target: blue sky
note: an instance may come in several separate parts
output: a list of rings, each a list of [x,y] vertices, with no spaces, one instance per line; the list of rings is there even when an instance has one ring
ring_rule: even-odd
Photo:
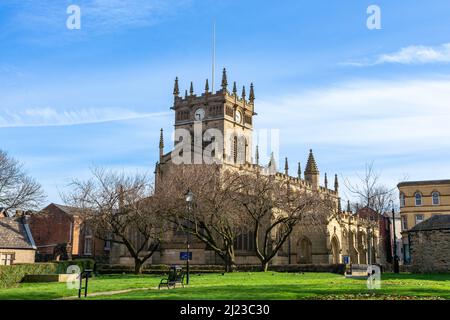
[[[399,180],[441,179],[450,177],[450,105],[450,19],[450,2],[443,0],[427,1],[339,1],[321,0],[315,1],[129,0],[78,0],[64,1],[0,0],[0,147],[23,162],[27,171],[44,185],[49,201],[60,202],[59,194],[74,177],[87,177],[92,166],[105,166],[119,170],[153,172],[158,153],[159,127],[165,128],[167,152],[173,123],[171,111],[173,80],[178,75],[183,92],[192,79],[196,91],[202,91],[206,77],[211,79],[211,22],[216,21],[217,71],[226,66],[230,82],[237,81],[238,86],[255,84],[257,117],[254,124],[258,129],[280,129],[280,158],[289,157],[293,176],[296,161],[306,162],[308,149],[313,148],[321,172],[351,179],[372,160],[386,184],[394,187]],[[373,3],[381,8],[381,30],[370,30],[366,27],[367,7]],[[75,4],[81,7],[81,30],[66,29],[67,6]]]

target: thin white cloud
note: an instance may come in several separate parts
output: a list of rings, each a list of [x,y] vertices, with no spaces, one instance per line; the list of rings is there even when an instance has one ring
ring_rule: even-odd
[[[69,16],[66,11],[68,6],[72,4],[78,5],[81,10],[81,31],[70,33],[70,39],[83,38],[94,35],[115,32],[131,28],[145,27],[154,25],[164,20],[181,12],[190,5],[192,0],[80,0],[75,2],[59,1],[9,0],[1,0],[0,7],[7,6],[16,9],[11,16],[11,20],[8,25],[9,28],[24,28],[28,30],[46,30],[45,35],[54,37],[68,31],[66,28],[66,21]],[[33,37],[42,38],[42,32],[37,32]]]
[[[438,46],[431,46],[415,45],[402,48],[395,52],[378,55],[375,59],[365,59],[357,61],[352,61],[341,63],[341,65],[348,66],[355,66],[359,67],[370,66],[385,64],[395,64],[412,65],[438,63],[450,63],[450,43],[446,43]]]
[[[355,81],[326,88],[303,92],[297,95],[275,98],[258,103],[258,127],[281,128],[281,141],[292,145],[299,144],[315,145],[324,144],[338,146],[364,147],[382,152],[413,153],[432,148],[450,148],[450,111],[449,107],[450,95],[450,79],[399,80],[395,81]]]
[[[58,110],[48,107],[43,108],[28,108],[20,111],[0,110],[0,128],[17,127],[29,127],[52,126],[63,126],[117,121],[152,117],[154,118],[166,116],[168,114],[163,112],[159,113],[141,113],[119,108],[88,108],[73,110]]]
[[[256,131],[262,128],[279,129],[281,160],[285,156],[289,157],[290,164],[300,161],[304,165],[310,148],[314,149],[320,172],[337,173],[342,178],[347,177],[353,182],[355,172],[364,171],[364,164],[374,161],[376,169],[381,171],[381,181],[393,188],[406,177],[413,180],[442,179],[450,176],[450,165],[448,161],[450,157],[450,89],[450,79],[429,77],[419,80],[381,80],[377,81],[359,80],[301,92],[294,95],[265,99],[256,105],[257,116],[254,123]],[[290,172],[295,175],[295,169]]]

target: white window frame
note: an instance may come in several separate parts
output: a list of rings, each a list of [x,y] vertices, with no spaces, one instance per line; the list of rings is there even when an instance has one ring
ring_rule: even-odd
[[[422,206],[423,202],[423,198],[422,200],[423,197],[421,193],[420,192],[416,192],[414,195],[415,206]],[[420,204],[418,204],[418,199],[417,195],[421,196],[420,197],[419,200],[420,198]]]
[[[0,253],[0,265],[12,265],[14,262],[15,258],[15,254],[12,252],[2,252],[4,253]]]
[[[440,193],[436,191],[432,192],[432,205],[440,205]],[[437,197],[437,203],[434,202],[435,198],[435,194]]]
[[[404,193],[400,193],[400,207],[405,207],[406,205],[406,198]]]
[[[426,219],[425,218],[424,214],[416,214],[415,217],[415,223],[417,226],[417,224],[422,222]],[[418,217],[422,217],[422,220],[420,222],[418,221]]]

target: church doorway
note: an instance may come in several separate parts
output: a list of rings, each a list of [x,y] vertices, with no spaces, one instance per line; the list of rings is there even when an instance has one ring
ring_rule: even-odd
[[[359,262],[359,257],[358,252],[355,246],[356,243],[357,245],[356,236],[354,232],[350,230],[348,234],[349,240],[349,246],[350,262],[354,264],[358,264]]]
[[[301,264],[308,264],[312,263],[312,244],[310,240],[306,237],[304,237],[299,241],[298,248],[299,253],[298,258],[298,263]]]
[[[339,258],[340,254],[340,250],[339,241],[336,236],[333,236],[331,243],[332,262],[333,264],[337,264],[340,263],[340,259]]]
[[[367,236],[365,232],[359,231],[358,234],[358,243],[359,263],[361,264],[367,264]]]

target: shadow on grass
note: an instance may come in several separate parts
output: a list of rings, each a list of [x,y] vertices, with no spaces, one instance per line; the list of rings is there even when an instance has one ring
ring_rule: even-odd
[[[144,290],[114,295],[93,297],[89,299],[197,299],[201,300],[216,299],[233,300],[262,299],[286,300],[299,299],[337,299],[358,298],[362,295],[378,298],[385,297],[430,297],[434,296],[450,299],[450,274],[398,274],[386,273],[382,275],[382,290],[369,291],[366,286],[366,279],[347,279],[341,275],[321,273],[302,274],[243,272],[241,273],[225,274],[191,275],[192,282],[191,287],[167,290]],[[143,275],[118,274],[114,275],[102,275],[93,279],[89,287],[89,293],[100,292],[108,292],[129,289],[156,288],[161,278],[161,275]],[[30,283],[20,285],[20,287],[0,291],[0,299],[27,300],[38,300],[53,299],[77,295],[77,290],[68,290],[65,283]]]
[[[66,297],[75,296],[79,293],[77,289],[69,289],[66,283],[22,283],[17,287],[0,290],[0,300],[48,300]],[[94,277],[89,283],[89,293],[121,290],[126,289],[147,288],[154,287],[159,281],[160,277],[147,275],[142,276],[138,275],[103,275],[98,277]]]
[[[104,297],[93,297],[93,299],[134,299],[181,300],[283,300],[312,299],[326,298],[329,295],[339,299],[339,295],[343,298],[353,296],[357,298],[363,295],[367,295],[380,298],[387,297],[392,298],[399,297],[438,297],[450,299],[450,291],[443,289],[416,288],[418,289],[405,288],[405,290],[398,290],[398,288],[371,291],[360,285],[354,288],[347,286],[337,286],[332,289],[323,287],[323,285],[308,285],[307,287],[280,284],[275,286],[271,285],[248,285],[244,286],[236,285],[217,286],[209,287],[205,286],[199,287],[183,288],[167,290],[150,290],[137,292],[133,292]]]
[[[441,274],[433,273],[425,274],[403,273],[398,274],[390,273],[385,273],[383,274],[382,275],[382,279],[385,280],[416,280],[437,281],[450,281],[450,273],[439,273]]]

